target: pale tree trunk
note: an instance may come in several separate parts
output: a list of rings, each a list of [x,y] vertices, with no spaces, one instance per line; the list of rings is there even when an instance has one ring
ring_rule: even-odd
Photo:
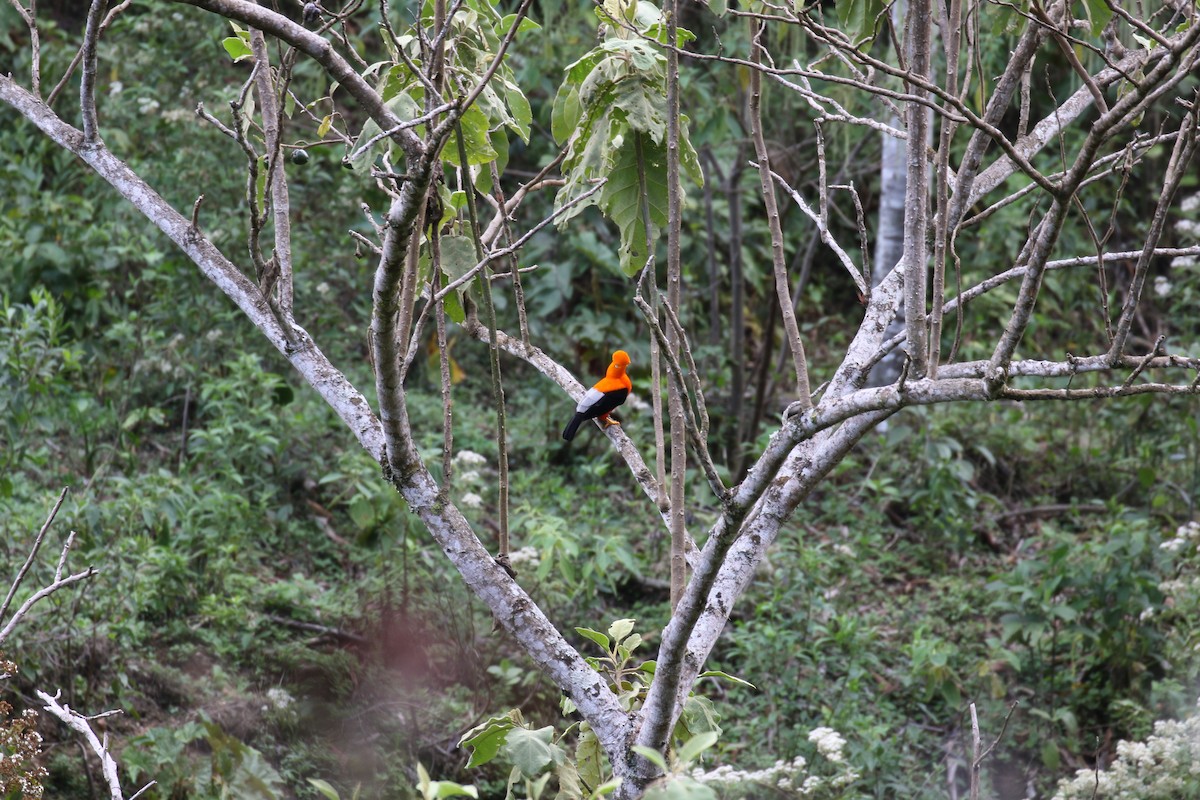
[[[903,258],[905,197],[907,189],[906,146],[905,141],[887,132],[880,132],[879,137],[881,142],[880,165],[880,191],[872,270],[872,286],[878,286]],[[900,374],[902,354],[895,350],[883,357],[870,373],[867,385],[877,387],[894,383]],[[903,30],[907,2],[898,0],[889,9],[890,22],[895,30]],[[891,339],[904,329],[904,310],[902,304],[895,319],[888,323],[886,338]],[[886,121],[890,128],[904,129],[899,116],[889,110]]]

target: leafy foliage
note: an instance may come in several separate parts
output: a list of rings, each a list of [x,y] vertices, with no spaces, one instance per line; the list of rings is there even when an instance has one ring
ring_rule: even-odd
[[[561,208],[579,197],[597,181],[607,181],[597,200],[593,197],[574,206],[559,217],[560,228],[593,203],[620,227],[620,266],[623,273],[632,276],[642,269],[648,255],[645,243],[656,240],[667,216],[666,159],[667,132],[665,74],[666,59],[651,40],[665,41],[665,27],[659,10],[644,0],[609,0],[596,12],[609,28],[604,41],[566,69],[566,77],[555,98],[551,121],[553,136],[568,149],[563,165],[566,181],[555,202]],[[687,119],[682,118],[680,134],[681,167],[696,184],[704,183],[697,155],[687,135]],[[680,42],[694,37],[681,29]]]

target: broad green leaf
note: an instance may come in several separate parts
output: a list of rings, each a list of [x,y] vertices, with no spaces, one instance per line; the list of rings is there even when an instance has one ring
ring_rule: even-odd
[[[349,512],[353,522],[362,530],[370,530],[375,526],[376,520],[376,512],[368,497],[360,494],[354,497],[349,506]]]
[[[559,788],[554,800],[580,800],[583,795],[583,789],[577,769],[573,764],[567,762],[557,766],[554,771],[557,778]]]
[[[321,779],[315,779],[309,778],[308,781],[320,794],[329,800],[340,800],[340,795],[328,782]]]
[[[654,785],[643,796],[644,800],[717,800],[717,795],[712,788],[689,777],[673,776],[665,781]]]
[[[657,75],[659,70],[665,66],[666,60],[659,50],[650,43],[641,39],[608,39],[597,48],[603,51],[621,55],[621,61],[630,63],[636,72]]]
[[[648,136],[631,132],[629,138],[639,137],[641,142],[642,159],[640,164],[635,141],[621,142],[608,181],[601,192],[599,204],[602,211],[619,226],[621,234],[619,249],[619,260],[621,271],[628,276],[636,275],[644,266],[648,253],[646,247],[648,237],[653,245],[661,226],[667,222],[666,157],[665,148],[653,142]],[[648,207],[650,226],[648,233],[644,223],[643,202]]]
[[[581,635],[597,644],[607,652],[610,646],[609,638],[602,633],[585,627],[576,627],[575,630]]]
[[[615,778],[606,782],[595,788],[590,797],[591,799],[603,797],[611,794],[617,790],[621,784],[621,779]]]
[[[666,760],[662,754],[651,748],[639,745],[634,745],[631,749],[641,755],[664,771],[668,769]]]
[[[597,67],[598,63],[606,57],[603,50],[597,47],[566,67],[566,79],[565,83],[578,86]]]
[[[428,786],[430,793],[428,796],[432,798],[443,798],[464,796],[474,798],[478,798],[477,788],[472,785],[463,785],[449,781],[432,781]]]
[[[493,717],[465,733],[457,743],[460,748],[466,746],[473,750],[467,765],[468,769],[491,761],[506,741],[507,736],[517,725],[522,724],[519,710],[514,710],[505,715]]]
[[[416,100],[405,92],[399,92],[384,104],[398,117],[403,120],[409,120],[420,116],[422,112]],[[360,144],[369,141],[379,134],[381,130],[373,119],[368,119],[364,124],[362,129],[354,144],[353,150],[357,150]],[[366,157],[369,163],[374,162],[375,158],[389,146],[391,139],[384,138],[378,141],[355,159]],[[422,126],[418,126],[415,130],[419,132]]]
[[[459,235],[448,235],[440,238],[441,264],[443,271],[451,281],[457,280],[463,277],[478,263],[473,239],[469,236]]]
[[[460,123],[469,165],[485,164],[497,158],[497,154],[491,143],[489,132],[490,127],[488,118],[478,107],[472,106],[463,114]],[[452,139],[443,150],[442,157],[456,167],[461,166],[457,142]]]
[[[599,786],[602,775],[602,769],[601,750],[597,736],[592,729],[581,731],[577,742],[575,758],[578,776],[588,790],[594,790]]]
[[[694,695],[687,699],[679,722],[685,727],[690,737],[709,732],[720,734],[722,730],[718,722],[720,715],[715,709],[711,700],[702,696]]]
[[[564,84],[557,93],[553,105],[551,121],[552,135],[556,142],[561,145],[566,143],[571,137],[579,123],[582,113],[578,90],[574,85]]]
[[[886,6],[884,0],[836,0],[835,6],[842,29],[849,35],[854,42],[859,43],[873,39],[875,35],[877,22],[879,16]]]
[[[611,102],[613,107],[623,111],[626,123],[634,130],[648,133],[656,143],[664,143],[667,127],[665,112],[665,97],[658,88],[651,86],[648,82],[639,80],[626,80],[617,85],[614,90]]]
[[[477,260],[473,241],[469,236],[451,235],[440,238],[441,266],[447,280],[447,284],[463,277],[477,264]],[[465,309],[464,296],[470,285],[469,282],[446,296],[444,302],[447,315],[457,324],[461,324],[465,319]]]
[[[535,779],[527,779],[526,784],[526,796],[532,800],[540,800],[545,787],[551,776],[551,772],[547,772]]]
[[[719,733],[709,731],[694,736],[681,746],[677,753],[677,759],[686,764],[693,762],[705,750],[711,747],[719,739]]]
[[[1109,22],[1112,18],[1113,14],[1105,0],[1085,0],[1084,4],[1086,9],[1091,31],[1093,35],[1098,35]]]
[[[530,103],[524,94],[516,84],[504,81],[505,99],[512,116],[512,127],[525,143],[529,143],[530,130],[532,119],[532,113]]]
[[[521,20],[517,30],[518,34],[541,29],[541,25],[527,16]],[[516,14],[506,14],[499,22],[498,29],[504,32],[510,31],[516,18]]]
[[[248,43],[238,36],[223,38],[222,43],[223,47],[235,63],[247,59],[253,58],[252,52]]]
[[[446,314],[450,320],[456,324],[462,324],[466,319],[466,314],[461,293],[457,292],[451,292],[443,299],[444,309]]]
[[[609,636],[616,642],[620,642],[631,633],[636,623],[636,619],[619,619],[612,623],[608,631]]]
[[[512,763],[527,777],[536,777],[553,759],[552,739],[554,730],[550,725],[534,731],[518,727],[509,731],[502,749],[505,756]]]

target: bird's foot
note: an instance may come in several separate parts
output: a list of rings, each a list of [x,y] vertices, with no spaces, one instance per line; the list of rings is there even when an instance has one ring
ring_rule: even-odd
[[[606,415],[602,417],[601,416],[600,420],[605,428],[612,426],[619,426],[621,422]]]

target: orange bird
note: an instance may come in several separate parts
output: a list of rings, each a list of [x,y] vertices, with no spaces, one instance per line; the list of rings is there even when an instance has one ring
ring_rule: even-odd
[[[624,350],[618,350],[612,354],[612,362],[606,372],[606,376],[591,388],[577,405],[575,414],[563,433],[563,438],[569,441],[574,438],[580,425],[588,419],[598,419],[606,426],[620,424],[608,415],[616,408],[625,402],[632,388],[631,381],[625,370],[631,362],[629,355]]]

